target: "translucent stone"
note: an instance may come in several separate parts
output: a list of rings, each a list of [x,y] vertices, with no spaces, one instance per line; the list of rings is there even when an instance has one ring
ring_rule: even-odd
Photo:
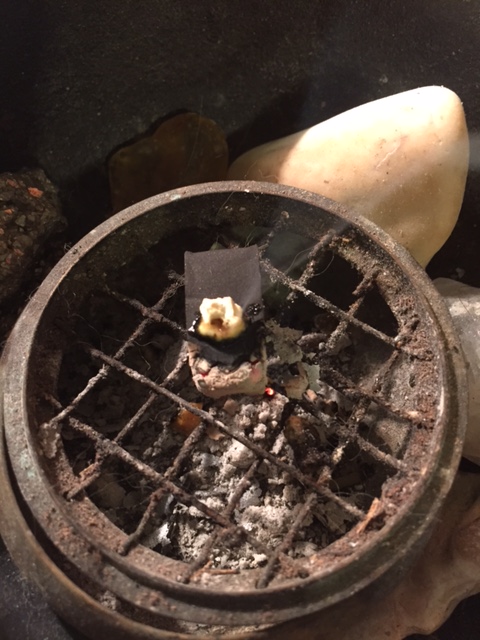
[[[225,179],[228,165],[228,149],[224,134],[218,125],[213,121],[195,113],[185,113],[173,117],[163,122],[154,133],[120,149],[111,156],[108,167],[113,212],[117,212],[124,208],[153,195],[175,188],[203,182],[216,181]]]

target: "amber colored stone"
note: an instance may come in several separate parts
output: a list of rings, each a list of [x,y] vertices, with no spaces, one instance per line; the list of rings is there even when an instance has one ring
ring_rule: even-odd
[[[195,113],[185,113],[173,117],[163,122],[153,134],[122,148],[112,155],[108,164],[109,177],[113,212],[117,212],[124,208],[153,195],[178,187],[205,182],[224,180],[226,176],[228,163],[228,148],[223,131],[214,121]]]
[[[186,409],[182,408],[177,415],[172,424],[173,428],[177,431],[186,436],[190,435],[194,430],[200,423],[202,419],[198,415],[194,414]],[[192,403],[192,407],[193,406],[201,410],[203,405],[200,403]]]

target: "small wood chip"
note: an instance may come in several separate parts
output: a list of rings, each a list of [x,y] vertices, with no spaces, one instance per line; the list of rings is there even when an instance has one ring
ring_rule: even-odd
[[[356,533],[360,534],[364,533],[367,528],[372,522],[375,519],[383,513],[383,505],[381,501],[376,497],[373,501],[365,518],[362,522],[360,522],[356,528]]]

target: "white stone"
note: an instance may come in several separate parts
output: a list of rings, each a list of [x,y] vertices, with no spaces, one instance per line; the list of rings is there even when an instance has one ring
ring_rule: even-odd
[[[347,205],[380,226],[406,247],[422,266],[426,265],[448,238],[456,222],[463,198],[469,158],[468,135],[462,103],[455,93],[444,87],[430,86],[404,92],[359,106],[303,131],[258,147],[242,155],[230,167],[228,179],[244,179],[277,182],[315,192]]]

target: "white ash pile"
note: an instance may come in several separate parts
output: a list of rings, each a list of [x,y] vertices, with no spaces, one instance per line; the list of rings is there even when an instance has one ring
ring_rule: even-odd
[[[329,477],[332,460],[337,464],[344,454],[344,446],[339,446],[334,437],[333,418],[319,411],[315,417],[290,398],[298,398],[305,390],[314,403],[318,391],[341,411],[347,412],[348,401],[337,392],[318,380],[319,367],[297,361],[303,354],[295,344],[298,333],[269,321],[266,342],[269,350],[276,354],[270,360],[269,381],[284,392],[268,389],[271,395],[255,396],[239,395],[207,401],[209,415],[228,426],[231,438],[209,424],[206,436],[197,443],[184,472],[176,481],[204,505],[218,514],[228,513],[234,523],[253,536],[259,544],[255,549],[242,534],[221,534],[222,527],[200,509],[177,502],[173,497],[165,498],[158,509],[155,522],[143,543],[163,554],[191,563],[210,545],[209,568],[236,570],[256,568],[266,563],[267,557],[261,550],[262,546],[270,550],[282,543],[306,499],[307,489],[294,477],[234,438],[244,438],[272,454],[280,461],[298,469],[316,480],[323,470]],[[305,520],[288,553],[292,557],[309,557],[349,531],[356,522],[333,503],[321,499]],[[177,417],[175,422],[165,426],[159,438],[162,450],[169,449],[168,438],[177,441],[189,420]],[[250,470],[252,472],[241,495],[233,506],[229,504],[238,487]],[[365,491],[365,486],[359,476],[355,491]],[[302,374],[291,374],[292,363]],[[347,476],[352,473],[346,462]]]

